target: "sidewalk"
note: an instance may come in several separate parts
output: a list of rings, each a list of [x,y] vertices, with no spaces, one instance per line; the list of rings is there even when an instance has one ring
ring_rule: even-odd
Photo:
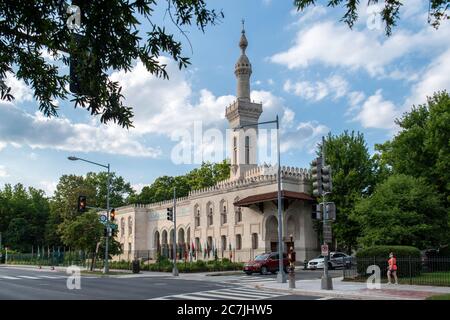
[[[333,278],[333,290],[321,290],[321,279],[309,280],[296,280],[296,289],[289,289],[289,281],[286,283],[279,283],[275,282],[269,283],[258,283],[255,287],[257,288],[275,290],[280,292],[284,292],[292,294],[305,295],[315,295],[323,297],[364,300],[422,300],[430,296],[434,295],[450,293],[450,287],[425,286],[409,285],[393,285],[381,284],[381,289],[368,289],[366,283],[343,281],[343,277],[339,278]]]

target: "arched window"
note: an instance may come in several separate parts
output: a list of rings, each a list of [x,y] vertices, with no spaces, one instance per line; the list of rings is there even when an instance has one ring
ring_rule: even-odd
[[[200,239],[201,238],[197,237],[195,239],[195,249],[197,252],[200,251]]]
[[[222,235],[221,238],[221,250],[223,251],[227,250],[227,240],[225,235]]]
[[[213,205],[209,202],[207,205],[207,226],[212,226],[213,224]]]
[[[129,216],[128,219],[128,233],[130,236],[133,232],[133,220],[131,216]]]
[[[257,233],[253,233],[252,236],[252,249],[258,249],[258,235]]]
[[[221,212],[221,225],[223,225],[227,223],[227,208],[225,200],[222,200],[220,204]]]
[[[250,158],[249,160],[250,154],[250,138],[251,137],[247,136],[245,138],[245,164],[249,164],[250,162]]]
[[[195,226],[196,228],[200,227],[200,207],[197,205],[196,204],[194,208],[195,220]]]
[[[242,208],[237,206],[235,208],[235,223],[239,223],[242,222]]]
[[[122,216],[120,224],[120,229],[121,227],[120,232],[121,236],[125,236],[125,220]]]
[[[237,137],[234,137],[233,140],[233,164],[237,165]]]
[[[242,248],[242,236],[239,234],[237,234],[236,237],[236,250],[241,250]]]

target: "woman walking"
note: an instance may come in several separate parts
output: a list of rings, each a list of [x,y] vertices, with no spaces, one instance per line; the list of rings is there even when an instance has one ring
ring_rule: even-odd
[[[397,274],[396,275],[397,268],[396,259],[392,251],[389,255],[388,265],[388,270],[387,274],[388,280],[388,284],[392,284],[391,281],[391,275],[393,275],[395,280],[395,284],[398,285],[398,281]]]

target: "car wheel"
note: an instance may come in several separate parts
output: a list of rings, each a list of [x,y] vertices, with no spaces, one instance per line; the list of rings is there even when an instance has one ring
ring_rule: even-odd
[[[267,274],[268,270],[266,266],[262,266],[260,272],[262,275],[263,275]]]

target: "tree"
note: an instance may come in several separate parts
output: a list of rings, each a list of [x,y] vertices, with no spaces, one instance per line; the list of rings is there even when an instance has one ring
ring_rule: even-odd
[[[88,109],[92,115],[101,115],[100,120],[104,123],[113,121],[126,128],[132,126],[132,108],[124,105],[119,83],[110,80],[107,72],[114,70],[122,70],[129,71],[134,61],[140,59],[149,72],[159,77],[169,78],[164,65],[159,58],[161,54],[167,54],[177,62],[180,69],[189,65],[189,59],[182,54],[182,43],[174,39],[174,34],[169,33],[164,26],[154,22],[160,17],[152,17],[162,5],[155,0],[123,0],[71,1],[79,7],[81,15],[81,28],[77,31],[81,37],[74,35],[66,24],[69,17],[66,2],[58,0],[8,0],[0,2],[0,83],[0,98],[10,100],[14,98],[4,79],[8,71],[31,87],[39,104],[39,109],[47,116],[57,116],[58,110],[55,99],[67,99],[69,94],[66,89],[70,77],[61,71],[60,64],[69,65],[68,53],[73,59],[72,66],[79,81],[80,92],[74,94],[75,105]],[[215,24],[224,14],[208,9],[205,0],[166,0],[165,13],[181,34],[185,35],[181,28],[194,24],[202,31],[210,24]],[[47,52],[55,62],[48,62],[42,56],[42,52]],[[142,29],[142,24],[145,20],[151,26],[149,30]]]
[[[338,245],[346,248],[348,252],[351,252],[352,247],[356,246],[360,228],[357,222],[351,219],[350,215],[354,207],[356,202],[362,194],[370,194],[373,188],[374,178],[374,164],[369,154],[363,134],[359,133],[345,131],[343,134],[334,136],[329,133],[325,140],[325,150],[326,164],[331,166],[333,191],[331,195],[326,196],[326,201],[331,201],[336,203],[336,220],[333,226],[333,233]],[[320,149],[316,152],[320,155]]]
[[[46,230],[46,240],[49,245],[61,245],[61,241],[57,231],[58,225],[67,220],[71,221],[81,214],[77,210],[78,196],[83,195],[87,197],[88,206],[99,208],[106,208],[107,180],[107,173],[103,172],[97,173],[89,172],[86,176],[68,175],[61,176],[53,196],[50,206],[50,216],[47,221]],[[129,202],[130,197],[133,198],[134,192],[129,183],[124,180],[122,176],[116,176],[116,173],[110,173],[111,181],[110,204],[111,208],[123,206]]]
[[[49,213],[49,202],[43,191],[32,188],[25,189],[22,184],[17,184],[13,187],[7,184],[0,192],[0,231],[4,235],[3,240],[7,245],[16,250],[30,252],[33,246],[43,245],[45,236],[45,226]]]
[[[414,106],[410,112],[404,114],[401,119],[397,119],[396,122],[401,128],[399,132],[392,140],[380,145],[376,145],[376,149],[381,152],[381,157],[383,162],[390,167],[393,173],[410,175],[416,177],[423,177],[446,201],[446,207],[450,202],[450,112],[450,96],[446,91],[436,93],[431,97],[428,98],[427,104]]]
[[[362,246],[385,245],[409,245],[424,249],[444,243],[449,232],[448,215],[439,197],[423,178],[416,178],[401,174],[390,176],[386,181],[378,185],[372,195],[361,199],[356,206],[352,217],[361,223],[362,233],[358,241]]]
[[[177,197],[183,197],[187,196],[191,190],[195,190],[212,186],[218,182],[226,179],[229,177],[230,167],[226,160],[220,163],[202,163],[201,168],[196,168],[187,173],[187,174],[175,177],[165,176],[159,177],[149,186],[144,186],[140,193],[132,202],[145,204],[172,199],[173,197],[173,189],[176,188],[176,193]]]
[[[387,36],[391,35],[392,27],[396,26],[399,16],[400,9],[404,2],[399,0],[384,0],[384,6],[381,12],[381,18],[385,25],[385,29]],[[450,19],[446,12],[450,5],[450,0],[429,0],[430,2],[429,14],[434,20],[429,19],[429,23],[436,28],[438,28],[442,20]],[[342,19],[351,29],[358,18],[358,9],[359,1],[351,0],[329,0],[327,6],[332,7],[345,6],[347,10]],[[295,0],[294,3],[298,10],[302,11],[308,7],[315,4],[316,0]],[[368,0],[368,4],[377,4],[382,1],[377,0]]]
[[[85,252],[92,255],[92,266],[94,265],[97,243],[99,243],[101,239],[104,227],[102,223],[99,220],[98,214],[94,211],[90,211],[77,217],[73,221],[67,220],[60,225],[57,232],[61,235],[61,240],[65,245],[74,249],[86,251]]]

